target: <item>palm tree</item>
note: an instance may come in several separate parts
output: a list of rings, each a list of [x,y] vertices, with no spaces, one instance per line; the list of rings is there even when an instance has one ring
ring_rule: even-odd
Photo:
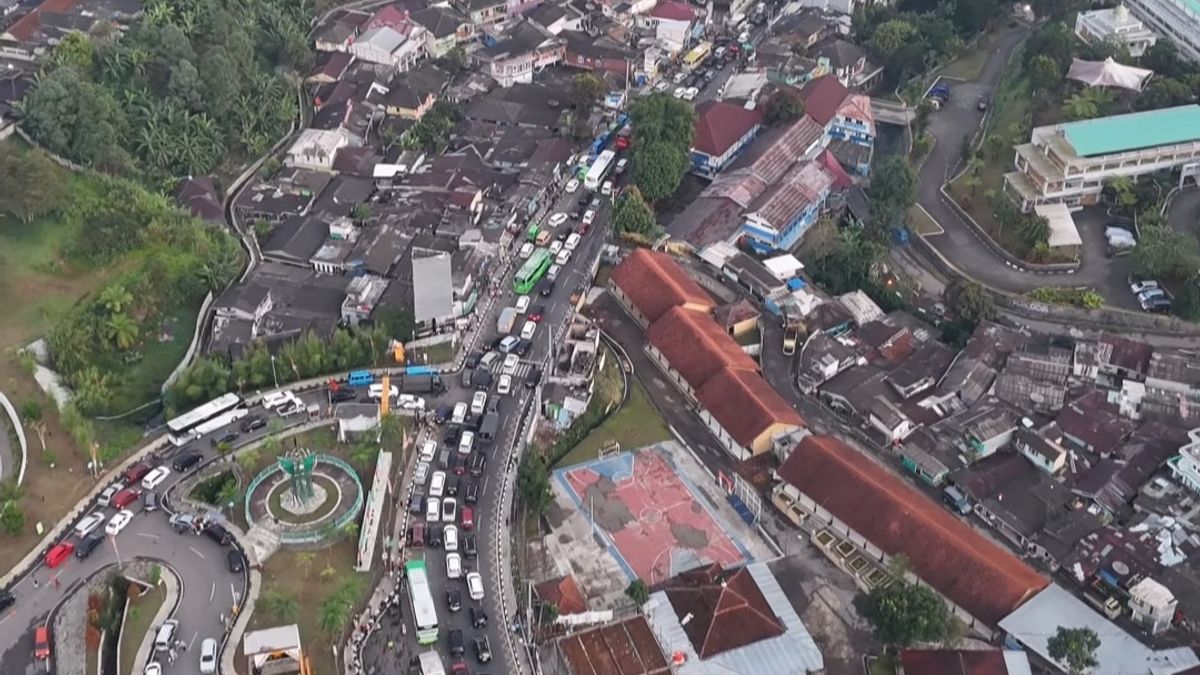
[[[404,419],[398,415],[390,414],[380,419],[380,437],[381,441],[385,447],[392,448],[399,446],[402,452],[406,449],[403,447],[404,433],[406,424]]]
[[[360,528],[357,522],[347,522],[341,529],[342,536],[346,539],[352,540],[358,536]]]
[[[101,293],[99,299],[100,303],[106,308],[110,314],[115,315],[123,313],[133,302],[133,295],[122,285],[117,282],[106,287]]]
[[[257,448],[243,450],[238,456],[237,461],[240,467],[244,470],[249,471],[261,461],[261,451]]]
[[[379,448],[373,443],[369,437],[364,437],[351,448],[350,455],[351,461],[365,471],[369,464],[378,456]]]
[[[329,636],[332,640],[336,640],[347,624],[349,617],[349,607],[337,598],[332,598],[321,605],[319,611],[318,624]]]
[[[332,578],[338,574],[336,568],[331,565],[328,565],[320,571],[319,576],[324,579]]]
[[[114,314],[108,319],[107,326],[109,337],[116,348],[123,351],[130,349],[138,338],[138,326],[136,322],[124,314]]]
[[[312,565],[315,560],[316,554],[311,551],[302,551],[295,554],[297,565],[303,569],[303,576],[307,578],[311,570]]]
[[[290,622],[295,621],[299,614],[299,603],[294,595],[274,590],[264,592],[260,601],[264,605],[264,609],[276,619],[283,622]]]
[[[234,449],[231,443],[222,441],[216,445],[216,449],[221,457],[226,457]]]

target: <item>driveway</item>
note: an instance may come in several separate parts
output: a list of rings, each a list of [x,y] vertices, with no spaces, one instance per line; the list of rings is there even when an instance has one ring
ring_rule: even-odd
[[[1190,185],[1178,193],[1172,201],[1167,217],[1170,225],[1177,230],[1188,233],[1200,238],[1200,188],[1195,185]]]
[[[1102,217],[1085,210],[1075,215],[1084,242],[1081,267],[1072,274],[1037,274],[1013,268],[987,248],[973,227],[960,219],[939,189],[960,168],[962,139],[976,133],[985,115],[975,107],[980,96],[991,97],[1013,51],[1028,33],[1027,27],[1019,26],[1008,30],[1000,36],[976,81],[953,83],[954,96],[948,104],[930,116],[929,131],[936,140],[935,147],[921,169],[918,202],[944,230],[943,234],[927,236],[926,240],[961,271],[989,286],[1014,292],[1025,292],[1041,286],[1088,286],[1094,288],[1115,306],[1135,309],[1124,282],[1130,271],[1130,260],[1126,258],[1110,259],[1105,256]]]

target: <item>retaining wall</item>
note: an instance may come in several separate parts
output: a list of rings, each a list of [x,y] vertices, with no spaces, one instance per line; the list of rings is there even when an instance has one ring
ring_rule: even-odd
[[[28,450],[27,445],[27,440],[20,420],[15,409],[7,397],[0,391],[0,407],[2,407],[9,418],[15,431],[20,449],[20,467],[18,471],[16,479],[17,485],[22,485],[26,471]],[[5,468],[0,464],[0,477],[5,476]],[[7,471],[11,472],[13,468],[9,467]]]

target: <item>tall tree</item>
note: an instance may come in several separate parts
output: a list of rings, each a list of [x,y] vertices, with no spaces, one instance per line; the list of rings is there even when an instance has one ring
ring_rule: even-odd
[[[904,221],[907,211],[916,201],[919,180],[915,171],[906,159],[900,155],[890,155],[877,162],[868,191],[871,207],[871,229],[878,236],[886,236],[889,231],[901,225]]]
[[[777,90],[767,101],[765,108],[765,119],[768,124],[773,126],[782,123],[787,123],[798,119],[804,115],[805,108],[797,90],[789,87]]]
[[[939,595],[926,586],[909,582],[905,576],[904,564],[894,566],[888,581],[875,587],[867,594],[858,596],[855,600],[855,607],[872,625],[876,636],[883,644],[895,647],[905,647],[917,643],[943,642],[954,634],[954,619],[948,608]]]
[[[956,320],[963,321],[973,327],[980,321],[993,319],[997,313],[992,297],[982,285],[974,281],[968,281],[959,279],[950,284],[945,290],[943,295],[948,314]]]
[[[1070,628],[1059,626],[1053,636],[1047,642],[1047,653],[1060,664],[1065,667],[1069,675],[1082,675],[1099,664],[1095,657],[1095,653],[1101,643],[1097,634],[1091,628]]]
[[[619,232],[630,232],[645,235],[651,235],[657,227],[655,215],[653,211],[643,198],[639,189],[635,186],[631,186],[619,196],[613,210],[613,224]]]
[[[631,582],[627,587],[625,593],[640,609],[649,600],[650,592],[645,582],[639,578]]]
[[[654,202],[669,196],[678,188],[690,164],[690,160],[686,149],[678,145],[664,141],[657,141],[648,143],[635,145],[633,156],[633,181],[647,201]]]
[[[61,208],[66,192],[66,172],[56,165],[41,151],[34,150],[26,152],[0,152],[0,213],[8,213],[27,224],[37,218],[56,211]]]
[[[530,513],[541,514],[548,508],[552,498],[548,475],[548,470],[544,459],[539,453],[525,453],[518,470],[517,487],[523,503]]]
[[[578,109],[586,110],[597,104],[607,92],[607,87],[601,78],[590,72],[578,73],[573,79],[571,90],[571,102]]]
[[[1063,74],[1057,62],[1052,58],[1042,53],[1033,57],[1027,66],[1027,74],[1031,85],[1035,91],[1047,91],[1055,87],[1062,80]]]
[[[1149,225],[1144,223],[1140,229],[1142,235],[1134,252],[1134,268],[1140,274],[1152,278],[1182,279],[1193,275],[1200,266],[1200,245],[1192,234],[1176,230],[1166,225]]]

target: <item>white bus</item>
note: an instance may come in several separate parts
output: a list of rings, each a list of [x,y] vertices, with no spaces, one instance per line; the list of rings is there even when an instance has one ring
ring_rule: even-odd
[[[167,422],[168,436],[171,443],[177,446],[181,446],[187,443],[193,437],[195,429],[202,424],[239,406],[243,400],[235,393],[230,392],[173,418]]]
[[[405,564],[405,568],[418,644],[425,645],[436,643],[438,637],[438,629],[437,612],[431,592],[424,560],[414,560]]]
[[[445,675],[446,673],[441,657],[436,651],[427,651],[419,654],[420,671],[421,675]]]
[[[232,423],[246,416],[250,410],[243,407],[231,410],[215,417],[197,426],[194,430],[194,436],[198,438]]]
[[[586,189],[595,191],[600,188],[614,164],[615,158],[615,152],[611,150],[604,150],[597,158],[589,169],[584,179],[584,185]]]

